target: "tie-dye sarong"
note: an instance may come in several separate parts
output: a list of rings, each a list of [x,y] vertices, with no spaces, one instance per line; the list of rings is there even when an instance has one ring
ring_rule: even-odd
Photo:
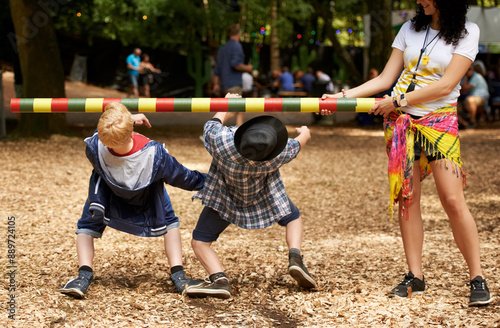
[[[462,163],[460,155],[460,145],[458,133],[458,126],[456,104],[438,109],[418,119],[414,119],[409,115],[399,112],[392,112],[384,122],[386,148],[389,158],[388,170],[391,200],[389,207],[392,220],[393,214],[393,206],[398,200],[399,193],[401,192],[403,201],[402,207],[404,214],[405,210],[412,200],[413,186],[414,140],[421,141],[422,151],[434,154],[438,151],[444,156],[443,165],[448,165],[450,160],[452,168],[457,175],[463,177],[463,189],[466,185],[465,175],[462,169]],[[425,156],[420,157],[420,180],[423,180],[433,172]]]

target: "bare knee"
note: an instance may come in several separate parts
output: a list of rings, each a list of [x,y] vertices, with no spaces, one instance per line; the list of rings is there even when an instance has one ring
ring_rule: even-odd
[[[447,196],[441,197],[441,202],[446,212],[450,215],[459,213],[463,207],[464,203],[462,199],[459,197],[455,195],[449,195]]]
[[[191,241],[192,250],[193,248],[194,252],[196,252],[200,250],[201,248],[206,247],[210,247],[211,243],[209,243],[193,239]]]
[[[199,245],[199,241],[192,239],[191,241],[191,245],[194,251],[196,251],[196,249],[197,249]]]

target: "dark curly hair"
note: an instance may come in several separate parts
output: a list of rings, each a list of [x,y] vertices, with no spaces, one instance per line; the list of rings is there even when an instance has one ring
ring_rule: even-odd
[[[468,33],[465,27],[466,15],[469,8],[468,0],[434,0],[435,6],[439,10],[440,32],[441,36],[447,44],[457,45],[459,40],[462,38]],[[418,32],[426,29],[431,22],[432,16],[429,15],[425,15],[422,5],[419,5],[415,17],[411,20],[413,28]]]

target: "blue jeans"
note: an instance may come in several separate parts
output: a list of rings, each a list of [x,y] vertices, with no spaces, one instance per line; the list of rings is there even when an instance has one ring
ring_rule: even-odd
[[[129,74],[129,79],[132,86],[137,87],[138,85],[138,75]]]

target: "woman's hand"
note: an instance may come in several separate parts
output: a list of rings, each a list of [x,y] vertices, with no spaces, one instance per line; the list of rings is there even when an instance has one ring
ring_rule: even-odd
[[[328,98],[342,98],[343,96],[343,94],[341,93],[338,93],[334,94],[323,94],[321,98],[321,100],[324,100]],[[317,114],[326,115],[330,115],[334,113],[329,110],[325,109],[321,109],[319,113],[315,113]]]
[[[240,94],[236,93],[227,93],[225,96],[225,98],[242,98],[242,96]]]
[[[370,114],[381,115],[385,118],[387,118],[391,112],[395,110],[396,108],[394,105],[392,97],[388,95],[385,95],[383,99],[375,104],[368,112]]]

